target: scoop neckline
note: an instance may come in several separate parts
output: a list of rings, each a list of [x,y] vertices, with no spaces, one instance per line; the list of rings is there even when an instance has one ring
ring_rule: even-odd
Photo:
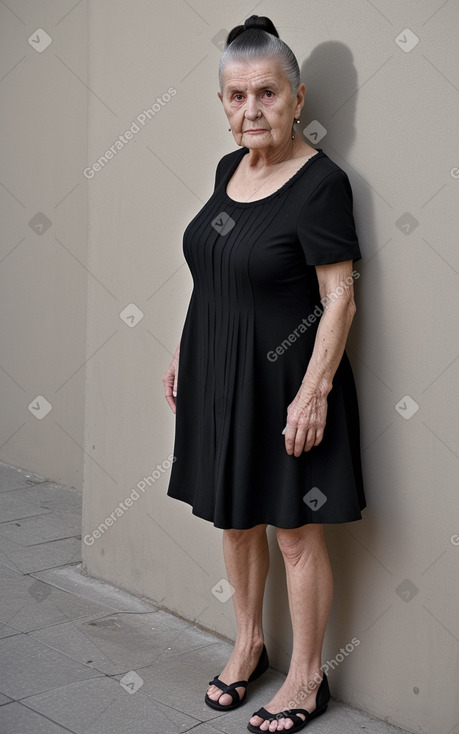
[[[231,169],[225,181],[224,188],[224,192],[227,199],[234,205],[244,207],[248,207],[261,204],[275,197],[296,180],[312,162],[324,155],[323,149],[318,148],[316,154],[312,155],[284,184],[273,192],[265,197],[252,201],[244,202],[233,199],[227,194],[227,187],[229,182],[237,167],[245,155],[249,153],[249,148],[242,148],[242,155],[239,156],[235,164]]]

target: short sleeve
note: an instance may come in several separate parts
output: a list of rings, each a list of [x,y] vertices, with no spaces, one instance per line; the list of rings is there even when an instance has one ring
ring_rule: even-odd
[[[221,159],[218,164],[216,169],[214,187],[214,192],[220,182],[222,175],[222,167],[223,159]]]
[[[327,174],[317,186],[303,206],[298,220],[297,233],[308,265],[325,265],[349,260],[358,261],[361,256],[355,225],[353,213],[353,199],[351,187],[347,174],[340,168]]]

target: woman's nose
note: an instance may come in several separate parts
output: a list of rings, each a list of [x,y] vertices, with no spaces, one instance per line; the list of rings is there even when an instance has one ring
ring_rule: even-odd
[[[259,115],[259,104],[258,99],[254,96],[248,96],[246,102],[245,117],[251,120],[256,119]]]

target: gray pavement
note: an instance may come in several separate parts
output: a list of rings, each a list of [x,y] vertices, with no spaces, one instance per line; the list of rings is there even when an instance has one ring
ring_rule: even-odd
[[[108,584],[83,576],[80,564],[81,528],[81,496],[79,492],[56,484],[38,475],[0,463],[0,734],[147,734],[175,734],[192,731],[196,734],[242,734],[253,711],[266,703],[280,686],[285,676],[271,669],[249,688],[248,703],[235,711],[222,714],[207,707],[203,699],[208,681],[223,668],[231,650],[229,643]],[[353,734],[364,731],[374,734],[403,734],[401,730],[341,703],[331,701],[327,713],[310,724],[306,730],[312,734]]]

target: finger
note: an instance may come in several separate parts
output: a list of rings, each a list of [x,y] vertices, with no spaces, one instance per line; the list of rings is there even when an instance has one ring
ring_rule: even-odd
[[[171,383],[164,382],[164,389],[165,397],[171,409],[174,414],[176,413],[176,404],[174,392]]]
[[[305,437],[304,447],[304,451],[308,451],[314,446],[316,437],[316,430],[312,428],[310,428],[307,432],[307,433]]]
[[[174,414],[176,413],[176,407],[175,398],[172,396],[166,396],[166,399],[171,409]]]
[[[288,454],[291,455],[294,453],[294,447],[296,435],[296,428],[294,425],[287,423],[285,428],[283,432],[285,435],[285,447]]]
[[[316,446],[320,444],[323,438],[324,434],[324,430],[323,428],[316,430],[316,437],[313,445]]]
[[[304,452],[308,432],[306,427],[299,425],[297,428],[295,440],[295,448],[294,452],[295,456],[299,457]]]

